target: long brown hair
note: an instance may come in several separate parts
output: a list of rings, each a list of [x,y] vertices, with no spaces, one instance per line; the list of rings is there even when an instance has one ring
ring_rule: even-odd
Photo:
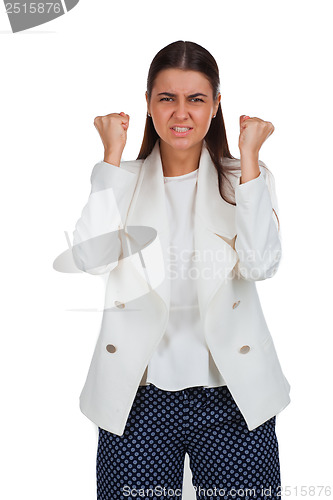
[[[151,63],[148,74],[147,83],[147,91],[148,99],[150,102],[153,85],[158,74],[161,70],[169,68],[198,71],[204,74],[209,81],[211,85],[213,93],[213,100],[217,99],[220,87],[219,69],[214,57],[203,47],[193,42],[180,40],[170,44],[163,48],[156,54]],[[240,170],[240,165],[236,166],[232,163],[225,159],[238,160],[231,155],[228,144],[222,111],[221,106],[219,102],[216,118],[212,119],[210,127],[204,139],[209,153],[218,173],[219,190],[223,199],[229,203],[235,205],[232,186],[231,182],[227,175],[227,172],[235,175],[235,170]],[[144,134],[139,154],[137,159],[145,159],[151,152],[156,142],[159,137],[154,126],[152,119],[147,113]],[[226,194],[231,192],[231,198]]]

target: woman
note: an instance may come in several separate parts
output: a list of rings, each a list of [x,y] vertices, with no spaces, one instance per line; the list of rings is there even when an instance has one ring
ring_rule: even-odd
[[[150,65],[146,91],[147,113],[144,137],[137,161],[121,161],[129,124],[129,115],[122,112],[96,118],[94,122],[104,144],[104,160],[96,164],[91,175],[91,194],[74,231],[73,257],[79,269],[94,274],[107,274],[108,278],[101,329],[85,385],[80,396],[80,410],[99,427],[97,459],[97,495],[100,500],[140,497],[181,496],[185,453],[189,454],[192,479],[198,498],[207,495],[223,498],[278,498],[280,479],[278,443],[275,431],[276,415],[290,403],[290,385],[282,372],[272,339],[262,312],[255,282],[271,277],[276,273],[281,257],[281,243],[273,175],[258,157],[261,146],[275,128],[271,123],[258,118],[240,117],[239,160],[232,157],[229,151],[220,102],[219,73],[216,61],[206,49],[192,42],[177,41],[160,50]]]

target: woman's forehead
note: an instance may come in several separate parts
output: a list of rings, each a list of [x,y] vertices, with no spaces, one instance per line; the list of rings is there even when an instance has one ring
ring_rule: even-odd
[[[161,70],[157,75],[153,87],[155,92],[162,92],[162,91],[174,93],[189,93],[209,91],[211,86],[209,81],[205,75],[201,72],[192,70],[170,69]]]

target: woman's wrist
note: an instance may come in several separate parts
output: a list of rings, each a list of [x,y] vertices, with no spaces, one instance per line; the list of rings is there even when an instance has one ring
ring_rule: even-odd
[[[256,178],[260,175],[259,160],[259,151],[258,153],[251,151],[246,151],[242,150],[241,153],[241,175],[240,184],[244,183]]]
[[[119,167],[120,165],[122,153],[121,152],[109,151],[105,150],[104,155],[104,162],[109,163],[111,164]]]

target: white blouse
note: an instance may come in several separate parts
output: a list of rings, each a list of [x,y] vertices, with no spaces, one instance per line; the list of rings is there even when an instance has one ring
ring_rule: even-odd
[[[140,385],[152,384],[164,390],[174,391],[195,386],[218,387],[226,384],[213,359],[205,340],[203,327],[201,321],[195,283],[191,282],[196,277],[195,270],[191,265],[194,252],[194,210],[197,187],[198,168],[196,170],[180,176],[164,177],[166,200],[170,231],[170,245],[168,250],[167,275],[166,279],[170,279],[170,315],[166,331],[149,362],[141,381]]]

